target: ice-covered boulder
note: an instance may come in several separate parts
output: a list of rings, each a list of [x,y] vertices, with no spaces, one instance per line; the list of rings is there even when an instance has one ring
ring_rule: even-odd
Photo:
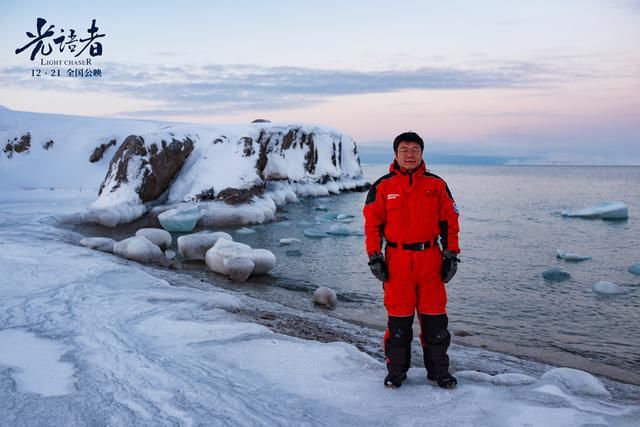
[[[606,295],[610,296],[617,295],[622,295],[628,293],[629,289],[627,288],[608,281],[600,281],[592,285],[592,292],[602,295]]]
[[[636,263],[636,264],[631,265],[628,270],[628,272],[629,272],[636,275],[640,275],[640,263]]]
[[[336,307],[337,303],[337,296],[335,291],[327,287],[318,287],[315,291],[313,295],[313,303],[324,306],[332,309]]]
[[[554,282],[559,282],[568,280],[572,276],[568,273],[563,271],[557,267],[553,267],[543,272],[542,276],[545,281]]]
[[[181,236],[177,238],[178,252],[183,260],[205,260],[205,256],[207,251],[214,246],[219,239],[233,240],[229,234],[224,232],[213,232],[209,233],[198,233]]]
[[[236,270],[246,267],[249,264],[243,261],[233,262],[230,264],[225,260],[236,258],[248,258],[254,265],[249,274],[254,275],[267,274],[275,265],[276,258],[274,254],[265,249],[253,249],[248,245],[223,239],[219,239],[213,247],[206,252],[205,261],[208,267],[213,271],[225,275],[229,275],[231,265],[235,268],[234,272],[236,280],[244,274]]]
[[[541,380],[557,385],[571,394],[604,397],[610,397],[610,393],[599,380],[589,373],[580,370],[569,368],[553,368],[542,375]]]
[[[141,236],[135,236],[115,243],[113,247],[113,253],[121,257],[134,260],[140,262],[162,262],[167,259],[161,249],[146,238]]]
[[[230,278],[235,281],[241,282],[245,282],[253,272],[255,267],[255,263],[250,258],[246,257],[230,257],[223,260],[223,264]]]
[[[91,238],[83,238],[79,243],[83,246],[87,247],[91,249],[97,250],[110,253],[113,253],[113,247],[116,242],[114,239],[102,237],[93,237]]]
[[[296,238],[283,238],[279,240],[280,245],[289,245],[293,243],[301,243],[301,240]]]
[[[144,228],[140,229],[136,232],[136,236],[141,236],[145,237],[154,244],[158,246],[162,249],[166,249],[170,246],[172,241],[172,237],[170,233],[162,229],[156,228]]]
[[[557,249],[557,255],[556,253],[557,258],[563,259],[566,261],[578,262],[592,259],[592,257],[575,253],[563,251],[559,249]]]
[[[162,227],[169,232],[188,232],[194,229],[199,219],[203,216],[203,212],[196,206],[191,205],[188,205],[168,210],[158,215],[158,219]]]
[[[610,220],[619,220],[628,218],[628,208],[622,201],[606,201],[597,204],[590,207],[573,211],[565,210],[561,212],[562,216],[570,217],[591,218],[598,218]]]

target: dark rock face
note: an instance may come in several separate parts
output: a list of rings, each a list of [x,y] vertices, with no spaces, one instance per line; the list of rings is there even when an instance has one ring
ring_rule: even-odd
[[[29,132],[28,132],[19,138],[15,137],[12,142],[10,139],[4,148],[4,152],[8,158],[13,158],[14,153],[18,153],[29,152],[31,145],[31,136]]]
[[[103,156],[106,151],[111,147],[116,145],[116,141],[117,140],[113,139],[106,144],[101,144],[97,147],[95,149],[88,160],[92,163],[99,161]]]
[[[254,196],[261,196],[264,192],[264,185],[256,185],[252,187],[247,189],[242,189],[228,188],[223,190],[218,194],[216,198],[228,204],[235,205],[249,203]]]
[[[142,137],[130,134],[122,143],[111,160],[107,174],[100,188],[101,195],[106,183],[115,182],[109,191],[113,192],[128,180],[131,171],[137,177],[141,177],[140,183],[135,190],[138,194],[142,202],[149,202],[157,199],[169,186],[171,182],[182,167],[186,159],[192,152],[194,145],[192,140],[187,137],[181,141],[174,139],[169,143],[163,140],[160,147],[153,143],[148,149]],[[137,165],[137,170],[129,171],[130,165]]]

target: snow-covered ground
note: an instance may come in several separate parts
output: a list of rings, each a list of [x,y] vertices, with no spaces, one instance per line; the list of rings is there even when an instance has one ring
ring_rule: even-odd
[[[0,425],[403,425],[465,425],[482,426],[519,425],[636,425],[640,416],[639,387],[600,381],[580,371],[550,369],[543,375],[538,365],[473,349],[454,347],[451,354],[458,367],[484,364],[500,374],[492,376],[471,371],[458,372],[459,388],[443,391],[427,381],[422,369],[412,369],[404,386],[393,391],[382,387],[385,364],[345,342],[321,343],[278,334],[240,314],[244,307],[274,310],[273,303],[261,302],[207,283],[192,287],[184,286],[185,276],[177,272],[146,266],[76,245],[82,236],[56,227],[50,217],[82,210],[96,195],[91,191],[6,191],[0,193]],[[324,316],[299,312],[299,316]],[[327,323],[338,321],[327,316]]]

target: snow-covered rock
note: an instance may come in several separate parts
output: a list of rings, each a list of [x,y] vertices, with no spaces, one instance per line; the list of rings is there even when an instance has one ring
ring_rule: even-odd
[[[79,243],[83,246],[87,247],[91,249],[97,250],[110,253],[113,253],[113,247],[116,242],[114,239],[102,237],[93,237],[91,238],[83,238]]]
[[[188,232],[193,230],[203,214],[202,210],[196,206],[190,205],[184,205],[177,208],[170,209],[158,215],[158,219],[162,227],[166,230],[172,232]]]
[[[622,201],[606,201],[597,204],[590,207],[573,211],[565,210],[561,212],[562,216],[570,217],[591,218],[598,218],[612,220],[628,219],[628,208]]]
[[[121,257],[131,259],[140,262],[160,262],[166,259],[161,249],[146,238],[141,236],[135,236],[115,243],[113,247],[113,253]]]
[[[279,240],[280,245],[289,245],[293,243],[301,243],[301,240],[296,238],[283,238]]]
[[[206,252],[205,259],[207,266],[213,271],[225,275],[230,275],[230,266],[235,268],[236,280],[245,274],[238,270],[242,270],[249,264],[243,261],[233,262],[230,264],[225,260],[235,258],[248,258],[254,266],[248,274],[253,275],[267,274],[275,265],[276,259],[274,254],[265,249],[253,249],[248,245],[223,239],[219,239],[213,247]]]
[[[557,249],[557,255],[556,253],[557,258],[563,259],[566,261],[578,262],[592,259],[592,257],[579,254],[570,252],[563,251],[559,249]]]
[[[170,233],[162,229],[154,228],[144,228],[140,229],[136,232],[136,236],[141,236],[145,237],[154,244],[158,246],[162,249],[166,249],[170,246],[172,241],[172,237]]]
[[[313,298],[313,303],[324,306],[330,308],[335,308],[337,304],[337,296],[334,290],[327,287],[319,287],[314,291]]]
[[[563,271],[557,267],[553,267],[543,272],[542,276],[545,281],[554,282],[559,282],[568,280],[572,276],[568,273]]]
[[[183,260],[205,260],[206,252],[215,245],[218,239],[225,239],[231,241],[233,240],[229,234],[224,232],[208,232],[206,233],[198,233],[180,236],[177,238],[178,252]]]
[[[636,263],[636,264],[631,265],[628,270],[628,272],[629,272],[636,275],[640,275],[640,263]]]
[[[255,267],[255,263],[250,258],[246,257],[231,257],[223,259],[223,264],[230,278],[235,281],[241,282],[245,282],[249,277],[252,273]]]
[[[612,282],[606,281],[600,281],[592,285],[592,292],[602,295],[622,295],[627,293],[630,291],[625,287],[621,286]]]
[[[589,373],[580,370],[569,368],[553,368],[543,374],[541,380],[560,386],[566,391],[573,394],[580,395],[610,397],[610,393],[599,380]]]

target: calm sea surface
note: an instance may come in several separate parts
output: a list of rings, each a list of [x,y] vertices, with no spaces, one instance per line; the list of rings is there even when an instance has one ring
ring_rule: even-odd
[[[462,261],[457,276],[448,284],[450,328],[455,332],[454,342],[478,346],[565,366],[571,366],[640,384],[640,277],[627,272],[629,266],[640,261],[640,167],[449,166],[437,165],[430,169],[448,182],[460,210]],[[317,286],[327,286],[336,290],[340,299],[339,308],[331,314],[374,327],[383,326],[386,320],[380,283],[370,274],[364,249],[364,237],[360,235],[319,238],[304,237],[305,228],[328,230],[334,222],[325,221],[330,214],[354,215],[353,221],[346,226],[361,233],[363,227],[362,208],[367,193],[349,193],[325,198],[309,198],[283,207],[278,222],[254,227],[256,234],[240,234],[230,230],[236,240],[272,250],[277,255],[278,263],[270,278],[260,279],[272,284],[259,290],[253,285],[250,292],[298,306],[309,305],[310,295]],[[606,200],[621,200],[629,207],[629,220],[618,222],[561,217],[560,210],[582,208]],[[604,280],[628,286],[630,291],[627,295],[605,297],[592,293],[592,284]],[[540,273],[552,267],[557,267],[571,274],[571,279],[557,283],[545,282]],[[592,256],[590,261],[571,263],[556,258],[556,249]],[[363,166],[366,177],[372,182],[387,171],[387,165]],[[287,237],[299,238],[301,243],[279,247],[278,240]]]

